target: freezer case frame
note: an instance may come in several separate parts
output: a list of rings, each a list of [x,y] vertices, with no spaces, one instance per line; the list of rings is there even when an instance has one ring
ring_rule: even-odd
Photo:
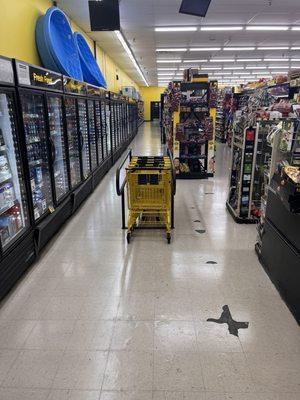
[[[57,95],[61,100],[61,109],[62,115],[64,114],[63,99],[63,84],[62,75],[52,71],[17,60],[15,60],[14,65],[15,69],[15,73],[18,79],[17,95],[19,108],[23,110],[21,97],[23,93],[42,96],[43,102],[43,112],[45,120],[46,148],[47,147],[49,169],[51,185],[52,204],[45,213],[36,220],[33,217],[34,235],[37,255],[72,214],[72,200],[70,186],[70,176],[67,162],[67,168],[69,191],[58,201],[56,201],[55,192],[54,174],[53,169],[53,159],[51,153],[49,121],[48,110],[47,96]],[[66,156],[68,162],[68,155],[65,124],[63,119],[63,139],[65,144]],[[23,112],[21,111],[22,131],[25,145],[26,144],[25,127],[24,125]],[[30,202],[33,211],[33,201],[32,190],[30,186]],[[26,163],[29,171],[28,156],[26,147]],[[24,78],[24,71],[27,71],[27,77]],[[30,178],[28,173],[28,181]],[[22,66],[22,71],[19,67]]]
[[[0,93],[11,94],[14,107],[14,119],[16,131],[16,140],[15,145],[18,147],[20,167],[23,180],[24,180],[25,198],[28,216],[27,225],[24,229],[5,250],[0,242],[0,300],[10,291],[13,286],[33,262],[36,258],[36,251],[34,237],[34,232],[32,223],[33,219],[29,187],[28,172],[25,158],[26,154],[23,150],[24,146],[22,132],[21,117],[18,109],[18,105],[13,66],[12,59],[5,57],[0,57],[1,63],[9,68],[9,76],[2,77],[2,71],[0,71]]]
[[[77,81],[69,77],[63,76],[63,82],[64,94],[65,98],[71,96],[69,97],[75,98],[76,104],[77,131],[79,140],[81,173],[81,183],[77,187],[73,189],[71,193],[72,205],[72,214],[76,211],[93,190],[93,175],[91,169],[91,158],[90,153],[88,123],[87,91],[87,84],[84,82]],[[80,118],[78,102],[79,100],[85,102],[86,116],[86,123],[87,135],[89,150],[89,173],[85,178],[84,174],[82,155],[82,138],[80,134]]]
[[[106,95],[106,91],[102,88],[95,86],[91,85],[87,85],[87,91],[88,101],[93,101],[93,109],[95,125],[96,144],[97,164],[96,168],[93,171],[93,187],[95,188],[101,181],[104,176],[108,171],[111,165],[109,160],[107,147],[106,120],[105,107]]]

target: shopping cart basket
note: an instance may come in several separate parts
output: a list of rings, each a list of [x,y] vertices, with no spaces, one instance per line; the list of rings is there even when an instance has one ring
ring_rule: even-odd
[[[170,153],[168,157],[134,156],[133,158],[130,151],[129,158],[129,165],[125,168],[126,176],[122,187],[127,189],[128,215],[127,238],[129,244],[134,230],[140,228],[161,228],[166,230],[167,243],[171,243],[171,230],[174,224],[174,198],[176,187],[176,177],[172,159]],[[117,174],[117,192],[119,188],[118,169]],[[122,207],[124,207],[125,200],[123,196],[122,203]],[[118,194],[122,194],[120,190]],[[123,220],[123,228],[124,226],[124,218]]]

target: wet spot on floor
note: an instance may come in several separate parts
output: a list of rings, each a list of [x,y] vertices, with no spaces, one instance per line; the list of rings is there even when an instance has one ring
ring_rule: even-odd
[[[200,234],[203,234],[207,231],[205,230],[195,230],[196,232]]]
[[[217,264],[217,262],[213,261],[207,261],[206,264]]]
[[[224,305],[222,309],[223,309],[223,311],[219,319],[210,318],[206,320],[209,322],[213,322],[219,324],[227,324],[228,326],[229,333],[233,335],[238,337],[239,336],[238,331],[240,329],[247,329],[249,326],[249,322],[240,322],[236,321],[233,319],[229,308],[228,305]]]

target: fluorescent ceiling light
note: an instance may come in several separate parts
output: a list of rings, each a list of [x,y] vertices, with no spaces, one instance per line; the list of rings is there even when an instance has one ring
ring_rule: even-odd
[[[291,66],[291,69],[300,69],[300,65],[298,66]]]
[[[246,66],[245,69],[250,70],[258,69],[259,71],[259,69],[268,68],[265,66]]]
[[[190,66],[180,67],[179,70],[183,71],[190,68],[197,69],[199,68],[198,64],[196,67],[196,65],[194,66]]]
[[[286,75],[287,73],[287,71],[271,71],[272,74],[281,74]]]
[[[255,47],[224,47],[223,50],[226,51],[250,51],[255,50]]]
[[[159,27],[155,28],[155,31],[158,32],[186,32],[197,31],[197,27],[187,26],[185,27]]]
[[[190,60],[183,60],[183,63],[197,63],[204,62],[208,62],[208,60],[206,59],[194,59]]]
[[[188,50],[193,51],[217,51],[221,50],[221,47],[209,47],[205,48],[203,47],[201,48],[191,48]]]
[[[175,67],[169,67],[167,68],[157,68],[158,71],[174,71],[178,69]]]
[[[165,60],[161,59],[159,59],[158,58],[157,63],[181,63],[181,60],[179,59],[168,59],[170,60],[163,59]]]
[[[268,61],[270,62],[274,61],[279,62],[289,62],[290,59],[289,58],[283,59],[285,58],[264,58],[264,61]]]
[[[243,30],[243,27],[241,26],[221,26],[215,27],[209,26],[205,26],[200,28],[201,31],[239,31]]]
[[[245,75],[251,75],[251,73],[249,72],[242,72],[244,73],[238,72],[233,72],[233,75],[242,75],[240,74]]]
[[[267,75],[269,74],[261,74],[263,75],[257,74],[257,76],[256,74],[257,78],[270,78],[273,76],[271,74]]]
[[[287,46],[278,46],[280,47],[274,46],[268,46],[266,47],[257,47],[257,50],[287,50],[290,48]]]
[[[290,29],[293,31],[300,31],[300,26],[295,26]]]
[[[149,85],[143,73],[134,56],[132,51],[128,45],[125,38],[122,33],[122,32],[117,30],[115,31],[114,31],[118,39],[122,45],[128,56],[132,62],[142,79],[146,85],[147,86],[149,87]]]
[[[220,60],[216,59],[211,59],[210,62],[215,63],[221,62],[219,63],[228,62],[235,62],[235,59],[218,59]]]
[[[163,48],[159,49],[156,49],[156,52],[183,52],[187,51],[187,48]]]
[[[230,72],[223,72],[223,70],[221,74],[224,75],[232,75],[232,73]],[[221,73],[216,73],[219,74]]]
[[[224,67],[224,70],[242,70],[245,68],[243,67]]]
[[[246,30],[251,31],[286,31],[290,28],[287,26],[248,26],[247,25]]]
[[[276,65],[272,66],[274,65],[271,65],[267,68],[272,69],[287,69],[291,68],[288,66]]]
[[[263,60],[260,58],[254,58],[252,59],[238,59],[235,61],[240,62],[259,62]]]
[[[222,70],[222,68],[220,67],[201,67],[201,70]]]
[[[270,71],[263,71],[265,70],[257,71],[256,70],[252,72],[254,75],[270,74]]]
[[[292,59],[289,61],[294,62],[300,62],[300,58],[298,59],[294,58],[296,59]]]
[[[291,47],[291,50],[300,50],[300,47]]]
[[[172,73],[158,73],[157,76],[173,76],[174,74],[174,72],[170,72]]]

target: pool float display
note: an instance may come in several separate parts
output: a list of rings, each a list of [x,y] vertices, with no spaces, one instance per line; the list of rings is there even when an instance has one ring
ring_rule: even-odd
[[[75,43],[76,43],[80,59],[83,76],[84,81],[91,84],[102,87],[107,88],[107,84],[91,50],[83,35],[79,32],[75,32],[74,35]]]
[[[47,10],[45,15],[39,18],[36,27],[36,41],[41,60],[43,63],[44,67],[74,78],[74,79],[82,81],[83,77],[79,56],[70,24],[65,14],[58,7],[52,7]]]

